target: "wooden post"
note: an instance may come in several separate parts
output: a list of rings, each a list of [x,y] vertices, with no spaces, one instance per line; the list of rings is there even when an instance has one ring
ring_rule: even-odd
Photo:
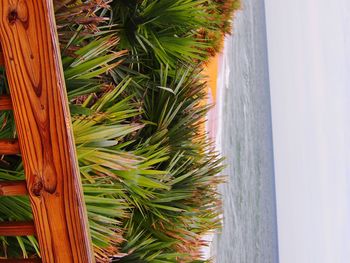
[[[21,152],[24,165],[28,190],[32,206],[35,226],[40,246],[43,262],[54,263],[87,263],[94,262],[86,212],[72,131],[64,78],[62,68],[52,0],[0,0],[0,39],[7,76],[9,84]]]

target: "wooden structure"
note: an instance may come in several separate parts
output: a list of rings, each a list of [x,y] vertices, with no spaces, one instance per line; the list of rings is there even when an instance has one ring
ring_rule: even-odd
[[[25,171],[26,181],[10,182],[0,182],[0,196],[29,195],[32,207],[34,222],[9,222],[0,224],[0,235],[7,236],[37,235],[42,256],[42,260],[0,260],[0,262],[14,262],[87,263],[94,262],[86,212],[71,127],[70,115],[69,111],[61,61],[52,0],[0,0],[0,42],[2,51],[0,51],[0,64],[5,66],[11,97],[0,96],[0,110],[13,110],[18,134],[18,140],[0,140],[0,155],[13,154],[21,154]]]

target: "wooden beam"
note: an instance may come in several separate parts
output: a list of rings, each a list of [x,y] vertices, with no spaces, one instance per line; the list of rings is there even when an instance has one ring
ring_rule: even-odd
[[[0,182],[0,196],[19,196],[26,195],[28,194],[27,190],[26,183],[25,181],[2,181],[4,182]]]
[[[10,155],[19,154],[20,152],[19,143],[18,145],[18,140],[14,139],[0,139],[0,155]]]
[[[10,110],[12,109],[12,105],[11,98],[9,96],[5,96],[3,95],[1,96],[0,97],[0,110]],[[1,61],[1,57],[0,59]]]
[[[26,236],[35,235],[35,230],[34,223],[32,222],[1,222],[0,225],[0,236]]]
[[[42,262],[41,259],[0,259],[0,263],[40,263]]]
[[[86,209],[82,189],[74,141],[71,126],[70,116],[54,15],[52,0],[0,0],[0,40],[3,52],[15,119],[26,178],[28,191],[30,198],[43,262],[50,263],[88,263],[95,262],[90,237]]]

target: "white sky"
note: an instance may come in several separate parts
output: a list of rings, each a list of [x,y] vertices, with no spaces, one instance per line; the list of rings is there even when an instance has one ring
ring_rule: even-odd
[[[266,8],[270,71],[276,177],[277,203],[279,231],[280,263],[350,263],[350,86],[350,0],[266,0]]]

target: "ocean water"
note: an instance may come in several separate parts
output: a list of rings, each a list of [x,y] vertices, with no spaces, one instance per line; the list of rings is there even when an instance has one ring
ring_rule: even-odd
[[[222,232],[214,237],[212,251],[217,263],[273,263],[278,262],[278,246],[273,149],[271,113],[268,62],[264,0],[243,0],[243,10],[236,14],[234,22],[234,32],[232,36],[227,38],[219,72],[218,86],[218,103],[219,119],[217,144],[222,153],[226,157],[224,174],[228,176],[228,183],[222,186],[220,190],[223,196],[224,211]]]

